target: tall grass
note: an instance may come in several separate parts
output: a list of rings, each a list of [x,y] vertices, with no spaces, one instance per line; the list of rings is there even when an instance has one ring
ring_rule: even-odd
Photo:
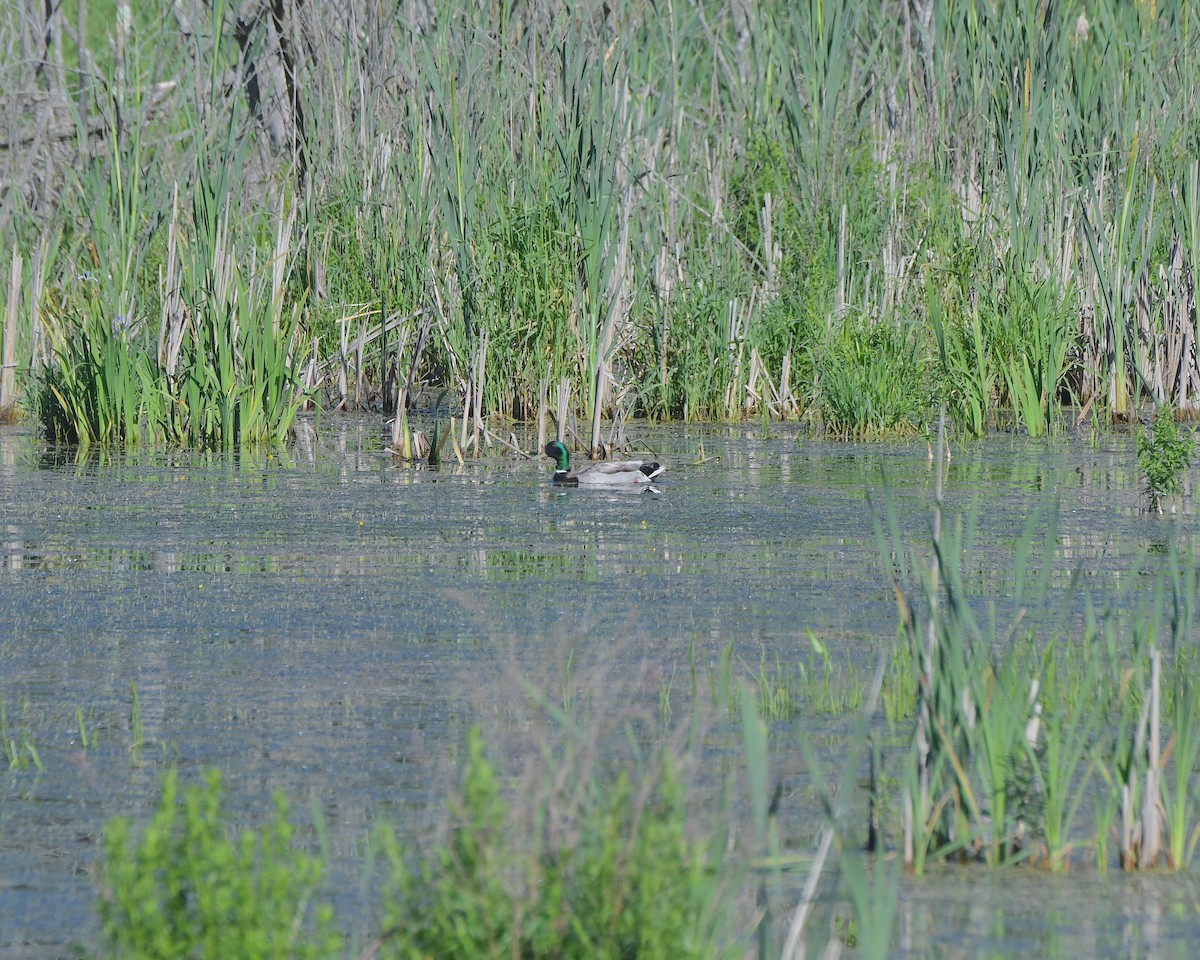
[[[897,586],[902,631],[910,646],[917,697],[916,724],[898,771],[905,859],[912,870],[922,872],[930,860],[952,857],[1002,864],[1031,859],[1057,871],[1081,862],[1079,851],[1092,850],[1101,869],[1107,866],[1111,844],[1123,869],[1188,868],[1200,830],[1193,803],[1200,720],[1195,709],[1194,608],[1199,583],[1194,561],[1172,548],[1154,571],[1135,570],[1128,582],[1148,581],[1153,588],[1113,597],[1092,597],[1078,571],[1062,593],[1051,594],[1049,574],[1056,548],[1054,517],[1034,517],[1014,553],[1010,621],[1002,621],[993,610],[984,626],[975,617],[981,600],[968,594],[961,571],[971,569],[971,524],[961,522],[934,534],[932,571],[919,578],[896,532],[896,520],[888,514],[879,526],[881,549]],[[1080,812],[1092,810],[1091,833]]]
[[[286,3],[239,35],[223,7],[141,11],[110,48],[103,34],[116,26],[97,6],[83,50],[66,53],[88,69],[50,90],[64,117],[79,116],[68,163],[55,126],[36,135],[37,116],[19,114],[0,157],[14,184],[0,212],[27,264],[38,237],[64,235],[63,252],[25,302],[16,366],[27,384],[41,330],[57,323],[65,341],[92,320],[78,304],[62,310],[79,275],[101,280],[97,310],[140,331],[157,315],[176,182],[186,202],[175,226],[178,255],[194,266],[195,241],[240,265],[232,288],[192,280],[197,317],[229,316],[256,268],[276,256],[269,223],[281,208],[297,216],[273,305],[253,326],[294,325],[318,350],[314,363],[291,354],[329,404],[417,403],[425,385],[457,393],[465,435],[486,446],[500,418],[531,418],[561,385],[581,447],[600,445],[603,421],[638,414],[682,418],[806,417],[844,435],[886,435],[926,427],[941,396],[961,429],[979,435],[1007,408],[1034,434],[1051,427],[1063,402],[1124,419],[1143,401],[1194,409],[1200,393],[1195,344],[1196,165],[1187,145],[1197,119],[1196,16],[1186,0],[1035,7],[973,3],[924,7],[898,32],[892,12],[865,2],[760,3],[745,9],[640,2],[593,11],[570,0],[541,0],[531,6],[452,4],[358,22],[349,9]],[[56,51],[30,51],[0,73],[0,94],[43,86]],[[188,442],[211,442],[211,425],[237,419],[215,398],[229,387],[218,371],[201,427],[172,431]],[[843,409],[856,384],[876,384],[875,411]],[[877,363],[878,329],[904,331],[897,349]],[[894,365],[921,391],[888,393]],[[85,340],[49,358],[58,367],[89,351]],[[80,422],[74,433],[110,435],[104,424]],[[169,394],[171,373],[154,368],[148,377]]]

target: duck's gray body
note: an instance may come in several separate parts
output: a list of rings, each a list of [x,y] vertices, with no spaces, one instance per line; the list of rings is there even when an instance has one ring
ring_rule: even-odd
[[[554,484],[572,486],[620,487],[632,487],[649,484],[665,470],[658,462],[637,460],[598,462],[577,473],[570,473],[568,451],[564,444],[556,440],[546,444],[544,452],[557,463],[553,479]]]

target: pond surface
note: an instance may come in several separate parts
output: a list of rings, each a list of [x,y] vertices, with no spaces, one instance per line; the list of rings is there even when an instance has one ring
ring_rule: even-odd
[[[234,811],[254,823],[276,789],[324,821],[342,917],[361,928],[370,924],[352,873],[379,818],[418,832],[429,821],[468,724],[512,725],[510,706],[528,682],[552,692],[575,672],[606,671],[629,700],[653,713],[694,662],[705,682],[729,644],[739,671],[812,660],[810,631],[845,669],[867,673],[896,635],[896,606],[873,531],[885,473],[902,530],[918,550],[929,536],[934,468],[927,443],[852,445],[809,441],[786,429],[638,427],[633,436],[669,465],[658,491],[634,494],[554,489],[548,460],[492,459],[433,470],[397,464],[382,447],[379,421],[324,419],[318,429],[306,423],[289,452],[240,456],[139,451],[83,457],[48,449],[21,428],[0,427],[0,688],[7,756],[0,756],[0,957],[67,956],[94,931],[92,865],[104,822],[113,815],[150,816],[163,768],[221,768]],[[1197,899],[1189,877],[1057,879],[1026,872],[949,871],[904,884],[900,931],[902,953],[917,956],[1176,956],[1200,935]],[[1028,440],[999,436],[953,449],[947,479],[948,515],[975,507],[979,545],[969,572],[975,589],[1004,603],[1014,546],[1030,518],[1057,504],[1062,582],[1077,565],[1090,589],[1109,589],[1146,550],[1162,549],[1173,522],[1145,512],[1130,437]],[[775,737],[778,770],[798,796],[804,778],[790,729]],[[797,846],[809,844],[819,824],[795,810],[786,828]],[[829,722],[813,721],[813,736],[837,752]]]

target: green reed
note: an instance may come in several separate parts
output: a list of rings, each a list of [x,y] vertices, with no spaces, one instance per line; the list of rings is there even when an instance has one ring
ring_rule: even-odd
[[[10,770],[26,769],[31,762],[40,774],[43,770],[43,764],[32,733],[27,729],[22,731],[19,745],[16,737],[10,732],[6,702],[0,697],[0,742],[3,746],[4,755]]]
[[[80,746],[85,750],[95,746],[97,735],[94,728],[90,723],[90,715],[85,715],[82,708],[77,707],[75,713],[76,728],[79,735]]]
[[[992,403],[997,381],[998,365],[991,355],[992,345],[984,330],[984,324],[977,304],[964,313],[960,307],[949,317],[940,292],[931,285],[927,308],[933,334],[937,347],[940,368],[938,377],[940,390],[948,405],[948,412],[954,422],[970,436],[982,436],[986,434],[992,414]]]
[[[1023,424],[1031,437],[1043,436],[1053,424],[1060,402],[1060,389],[1067,374],[1067,358],[1072,345],[1067,299],[1052,283],[1029,283],[1016,277],[1009,279],[1013,286],[999,303],[989,304],[994,354],[1017,422]]]
[[[854,939],[857,955],[865,960],[883,960],[892,955],[893,932],[899,899],[903,865],[899,857],[888,860],[877,857],[873,863],[867,863],[865,858],[853,851],[848,851],[839,861],[852,908]]]
[[[913,326],[902,328],[886,321],[848,320],[827,337],[820,349],[813,347],[818,411],[826,430],[840,437],[863,439],[912,434],[922,427],[930,415],[929,396],[923,380],[925,364],[921,331]]]
[[[1045,862],[1048,869],[1055,871],[1069,869],[1073,849],[1076,843],[1073,828],[1081,806],[1088,796],[1097,761],[1095,747],[1103,719],[1101,709],[1086,709],[1080,697],[1064,702],[1051,701],[1045,711],[1036,713],[1033,722],[1040,723],[1040,741],[1034,749],[1045,844]],[[1102,678],[1098,665],[1088,656],[1079,664],[1066,667],[1065,680],[1058,670],[1060,659],[1057,647],[1048,647],[1043,656],[1043,685],[1050,690],[1059,690],[1074,677],[1078,677],[1080,687],[1095,705],[1105,703],[1100,696]]]
[[[174,16],[141,11],[118,59],[98,37],[83,38],[106,74],[66,93],[105,129],[82,130],[77,174],[32,146],[15,158],[67,190],[12,190],[0,209],[0,228],[13,227],[26,264],[40,237],[64,239],[38,302],[19,322],[18,383],[40,382],[39,344],[53,341],[41,416],[48,433],[107,441],[128,436],[204,445],[285,432],[297,375],[316,343],[309,385],[336,405],[413,403],[422,387],[449,388],[462,404],[464,432],[486,446],[492,419],[531,418],[561,384],[585,447],[599,443],[602,417],[807,418],[838,435],[870,437],[923,429],[940,397],[964,431],[981,435],[1005,405],[1034,434],[1051,426],[1062,403],[1091,403],[1098,416],[1126,417],[1140,401],[1187,405],[1185,334],[1194,335],[1196,164],[1187,147],[1199,70],[1190,56],[1200,25],[1184,0],[1139,5],[1100,0],[1079,17],[974,2],[934,8],[904,31],[868,2],[760,3],[751,10],[618,3],[606,17],[585,16],[573,0],[540,0],[531,6],[450,4],[427,24],[369,14],[370,49],[336,8],[297,8],[298,30],[329,43],[289,48],[288,93],[266,82],[278,40],[257,20],[235,51],[226,5],[182,34]],[[151,345],[165,305],[191,336],[188,384]],[[234,333],[269,331],[278,355],[244,371],[226,362],[219,341],[245,352]],[[106,349],[101,320],[130,326],[135,374],[92,358]],[[85,296],[74,285],[90,273],[98,288]],[[12,84],[41,82],[17,65]],[[225,84],[230,69],[243,70],[245,84]],[[283,243],[275,221],[293,222]]]
[[[140,700],[136,684],[131,680],[130,685],[131,702],[130,723],[131,740],[128,750],[132,766],[141,766],[141,753],[145,744],[145,737],[144,726],[142,718]]]
[[[178,185],[170,189],[160,163],[144,142],[140,124],[128,130],[114,118],[109,131],[110,156],[98,158],[78,182],[74,208],[88,219],[73,225],[72,246],[65,267],[74,274],[50,302],[45,321],[51,357],[39,383],[35,407],[49,436],[87,443],[172,441],[201,447],[284,440],[305,397],[297,375],[308,355],[299,328],[303,298],[284,303],[283,280],[290,267],[290,222],[280,201],[273,247],[258,249],[256,235],[265,224],[262,218],[238,218],[231,213],[247,143],[236,135],[237,110],[229,112],[209,143],[207,132],[193,136],[190,169],[176,171],[187,178],[190,211],[181,210]],[[142,110],[147,93],[146,71],[140,69],[128,79],[122,110]],[[153,252],[162,277],[147,277],[148,253]],[[220,13],[214,9],[215,31],[220,32]],[[212,51],[212,70],[219,56],[219,46]],[[154,304],[161,316],[152,321]]]
[[[982,625],[974,612],[984,601],[966,592],[961,571],[971,568],[971,521],[940,529],[933,542],[934,565],[912,596],[901,586],[914,571],[889,510],[879,524],[881,549],[894,578],[917,699],[914,732],[898,771],[906,862],[921,873],[931,858],[960,857],[998,865],[1032,858],[1052,870],[1070,870],[1076,849],[1090,847],[1101,870],[1107,866],[1112,841],[1123,869],[1187,868],[1200,832],[1193,801],[1196,757],[1200,756],[1200,714],[1196,712],[1195,659],[1183,653],[1194,641],[1195,562],[1184,562],[1176,546],[1153,571],[1134,570],[1120,593],[1093,598],[1078,570],[1063,590],[1050,593],[1051,573],[1058,548],[1054,515],[1033,517],[1013,555],[1012,622],[1001,628],[994,614]],[[1090,837],[1079,814],[1090,806],[1094,812]],[[1081,600],[1087,613],[1081,625],[1072,612]]]
[[[3,744],[6,758],[10,767],[15,766],[19,754],[14,740],[10,737],[7,714],[7,706],[3,699],[0,699],[0,740]]]

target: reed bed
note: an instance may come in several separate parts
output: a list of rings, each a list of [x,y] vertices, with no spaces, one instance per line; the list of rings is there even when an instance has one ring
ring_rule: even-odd
[[[461,406],[461,443],[488,444],[490,423],[564,407],[582,447],[600,447],[603,421],[638,415],[692,419],[802,418],[837,435],[865,437],[926,430],[942,399],[959,430],[980,435],[1001,417],[1036,435],[1061,423],[1065,403],[1109,419],[1129,418],[1149,402],[1195,415],[1200,398],[1194,285],[1198,251],[1196,14],[1185,0],[1043,4],[862,2],[605,4],[552,0],[528,4],[252,4],[245,12],[185,1],[163,9],[78,0],[75,5],[6,7],[3,33],[0,236],[5,237],[3,408],[23,395],[49,432],[107,441],[134,435],[203,445],[284,433],[298,403],[406,409],[447,388]]]
[[[1200,831],[1195,812],[1195,764],[1200,748],[1200,717],[1197,713],[1196,601],[1200,580],[1194,557],[1175,532],[1165,556],[1135,566],[1116,594],[1093,594],[1081,568],[1052,590],[1058,530],[1053,513],[1032,516],[1013,554],[1010,621],[997,616],[994,599],[986,622],[979,618],[983,598],[972,596],[963,574],[972,568],[974,544],[970,517],[943,525],[939,482],[930,565],[923,570],[899,538],[896,517],[889,507],[878,525],[881,553],[892,576],[908,655],[904,659],[916,697],[912,736],[893,768],[899,792],[895,841],[908,868],[919,874],[931,860],[964,859],[998,865],[1030,861],[1061,872],[1089,859],[1104,871],[1114,856],[1123,870],[1188,869]],[[1085,812],[1091,816],[1091,828],[1081,824]]]

